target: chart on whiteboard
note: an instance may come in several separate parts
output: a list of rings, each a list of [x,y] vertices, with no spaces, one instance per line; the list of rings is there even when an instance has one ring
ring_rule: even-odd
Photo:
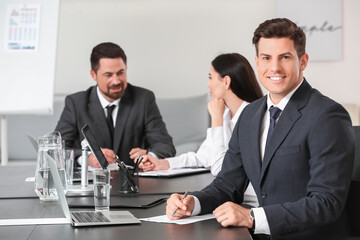
[[[40,20],[40,16],[41,4],[9,4],[7,8],[6,21],[6,26],[5,28],[6,32],[5,47],[5,51],[36,51],[38,47]]]

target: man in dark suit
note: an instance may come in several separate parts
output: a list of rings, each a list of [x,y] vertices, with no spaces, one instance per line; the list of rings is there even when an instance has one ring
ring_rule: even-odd
[[[288,19],[272,19],[260,24],[254,33],[253,42],[256,48],[255,58],[259,80],[270,93],[247,106],[240,117],[234,131],[223,163],[222,170],[214,181],[202,191],[193,193],[181,202],[181,195],[174,193],[168,201],[166,212],[170,219],[177,219],[193,214],[201,214],[213,212],[218,222],[223,226],[242,226],[254,230],[254,239],[339,239],[348,235],[346,214],[344,209],[351,177],[354,155],[354,133],[349,115],[343,107],[311,87],[302,75],[308,63],[308,56],[305,51],[305,36],[303,31]],[[249,209],[240,206],[243,200],[243,194],[249,182],[253,185],[261,207]]]
[[[55,131],[59,131],[65,141],[66,147],[76,149],[76,156],[81,156],[81,142],[84,138],[81,132],[81,128],[87,123],[95,136],[108,162],[113,164],[116,153],[127,165],[134,165],[133,159],[139,154],[143,155],[147,153],[160,157],[171,157],[175,155],[175,149],[173,145],[172,140],[167,131],[155,101],[155,96],[151,91],[138,87],[132,85],[127,82],[127,73],[126,56],[123,50],[117,45],[113,43],[101,43],[93,48],[91,55],[91,75],[97,85],[90,88],[84,91],[73,94],[66,97],[64,109]],[[99,167],[99,164],[91,153],[89,156],[89,165],[95,167]]]

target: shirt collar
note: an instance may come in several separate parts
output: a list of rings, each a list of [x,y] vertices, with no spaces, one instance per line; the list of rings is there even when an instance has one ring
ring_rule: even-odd
[[[295,92],[301,85],[303,82],[303,80],[302,80],[299,85],[284,97],[278,104],[274,104],[271,100],[268,92],[267,97],[267,109],[268,111],[271,106],[275,106],[277,107],[281,110],[283,111],[285,108],[290,99]]]
[[[104,97],[101,93],[98,86],[97,87],[97,94],[102,107],[103,108],[105,109],[108,105],[115,105],[117,108],[119,105],[119,103],[121,98],[118,99],[112,102],[110,102],[104,98]]]
[[[240,115],[243,110],[249,103],[245,101],[243,101],[243,102],[240,106],[235,114],[231,119],[231,115],[230,110],[226,105],[224,113],[223,118],[226,124],[227,123],[231,122],[234,126],[236,124],[238,119]]]
[[[249,103],[245,101],[243,101],[243,102],[240,106],[235,114],[231,120],[232,124],[234,124],[235,125],[240,115],[243,110]]]

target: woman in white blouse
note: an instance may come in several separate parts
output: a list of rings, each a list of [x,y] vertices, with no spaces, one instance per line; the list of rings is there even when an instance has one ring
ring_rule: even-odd
[[[192,152],[185,153],[175,157],[164,159],[158,159],[148,154],[144,158],[139,167],[145,171],[170,169],[188,167],[210,167],[211,173],[215,176],[220,172],[225,153],[226,153],[233,129],[241,113],[247,104],[263,96],[261,89],[257,81],[253,70],[246,58],[237,53],[218,55],[211,63],[208,85],[212,99],[208,104],[208,108],[211,118],[211,128],[207,128],[207,137],[196,153]]]
[[[171,169],[189,167],[205,167],[211,169],[211,173],[215,176],[220,172],[225,154],[228,149],[228,144],[230,140],[233,129],[241,113],[247,104],[263,96],[262,91],[257,81],[253,70],[246,58],[237,53],[232,53],[228,54],[221,54],[214,59],[211,64],[209,75],[208,87],[210,91],[211,100],[208,104],[208,108],[211,118],[211,128],[207,128],[207,137],[196,153],[192,152],[185,153],[175,157],[164,159],[158,159],[148,154],[144,158],[139,167],[145,171]],[[250,183],[245,193],[245,200],[257,203],[256,195]]]

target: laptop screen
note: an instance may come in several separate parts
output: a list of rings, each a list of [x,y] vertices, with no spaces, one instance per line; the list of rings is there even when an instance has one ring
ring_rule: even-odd
[[[64,214],[69,223],[71,223],[72,222],[70,214],[70,211],[67,202],[61,183],[60,177],[58,172],[55,160],[48,154],[46,152],[46,159],[47,159],[54,182],[55,187],[57,192],[60,204]]]
[[[87,124],[82,128],[82,132],[84,136],[87,141],[90,148],[92,152],[93,153],[103,169],[106,169],[109,164],[108,163],[105,157],[102,152],[100,147],[97,142],[92,132]]]

